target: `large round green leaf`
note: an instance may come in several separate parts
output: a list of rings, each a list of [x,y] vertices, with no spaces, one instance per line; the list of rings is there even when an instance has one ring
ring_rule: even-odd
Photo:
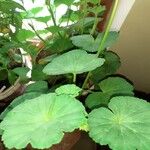
[[[24,102],[24,101],[31,100],[41,95],[42,94],[39,90],[38,92],[34,92],[26,93],[14,99],[9,105],[0,115],[0,120],[3,120],[4,118],[7,114],[9,112],[18,105]]]
[[[116,150],[149,150],[150,146],[150,104],[147,102],[143,100],[136,98],[127,96],[125,97],[114,97],[109,104],[109,109],[105,108],[101,108],[93,110],[89,115],[89,121],[88,119],[89,127],[89,133],[91,138],[96,142],[102,145],[106,145],[108,144],[111,149]]]
[[[42,149],[51,147],[53,144],[57,144],[58,143],[62,140],[64,133],[65,132],[71,132],[86,123],[86,115],[85,110],[82,104],[78,101],[71,97],[67,95],[63,95],[57,96],[56,94],[52,93],[50,94],[44,94],[32,100],[22,103],[9,112],[5,118],[0,125],[0,129],[4,130],[2,137],[2,141],[3,140],[6,147],[10,149],[13,148],[21,149],[26,147],[29,142],[32,146],[34,148]]]
[[[44,68],[43,72],[49,75],[57,75],[70,73],[75,74],[79,74],[93,70],[102,65],[104,65],[103,64],[105,60],[101,58],[97,58],[96,55],[92,54],[88,54],[86,51],[82,50],[73,50],[55,58]]]

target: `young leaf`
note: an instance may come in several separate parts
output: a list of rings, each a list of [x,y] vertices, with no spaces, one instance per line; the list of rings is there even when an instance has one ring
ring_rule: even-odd
[[[89,7],[88,10],[89,13],[94,13],[96,15],[100,14],[105,11],[105,6],[99,5],[101,6]]]
[[[51,16],[46,16],[42,17],[35,17],[34,19],[37,21],[42,22],[47,24],[49,20],[50,21],[51,20]]]
[[[89,54],[86,51],[82,50],[73,50],[63,54],[62,55],[55,58],[44,68],[43,72],[49,75],[56,75],[72,73],[73,74],[80,74],[85,72],[90,71],[95,69],[103,64],[105,60],[101,58],[97,58],[95,55]]]
[[[78,101],[71,97],[67,95],[63,95],[57,96],[56,94],[52,93],[50,94],[45,94],[38,97],[29,101],[24,101],[26,102],[22,103],[9,112],[2,122],[1,121],[0,128],[4,131],[2,136],[2,140],[3,140],[6,147],[10,149],[12,148],[21,149],[25,148],[29,143],[31,144],[33,148],[38,149],[44,149],[49,148],[53,145],[59,143],[62,139],[65,131],[66,132],[71,132],[86,123],[86,119],[85,110],[82,104]],[[8,137],[13,137],[14,138],[10,138]]]
[[[108,144],[111,149],[116,150],[131,150],[135,149],[142,150],[148,150],[150,146],[150,120],[149,122],[150,114],[150,104],[147,102],[143,100],[137,98],[131,97],[125,96],[127,97],[114,97],[109,104],[109,109],[105,108],[101,108],[93,110],[89,115],[88,124],[89,122],[89,134],[92,139],[97,143],[101,144],[102,145],[106,145]]]
[[[95,48],[95,41],[92,35],[87,35],[89,34],[85,35],[80,35],[72,37],[71,38],[73,44],[79,48],[83,48],[85,50],[90,52],[94,52],[98,50],[96,49]]]
[[[55,93],[58,95],[64,94],[69,95],[72,97],[77,97],[79,94],[81,90],[80,88],[73,84],[67,84],[69,85],[64,85],[60,87],[55,90]]]
[[[32,9],[21,13],[22,17],[25,19],[31,19],[36,17],[38,13],[42,11],[43,9],[43,7],[34,7],[36,8],[32,8]]]
[[[79,20],[81,15],[82,14],[78,11],[75,11],[71,9],[68,9],[67,11],[59,20],[60,23],[65,22],[72,21],[70,22],[75,22]]]
[[[82,48],[87,51],[91,52],[95,52],[99,50],[98,49],[102,40],[104,33],[100,33],[95,40],[93,37],[93,36],[88,34],[75,36],[71,38],[72,41],[74,45],[80,48]],[[118,33],[116,32],[110,32],[106,41],[103,48],[104,49],[109,47],[113,45],[112,44],[116,41],[118,37]]]
[[[108,93],[112,95],[115,94],[123,94],[128,95],[126,94],[131,95],[133,95],[133,89],[134,91],[133,85],[132,85],[124,79],[119,77],[110,77],[104,80],[99,83],[100,88],[104,93]]]

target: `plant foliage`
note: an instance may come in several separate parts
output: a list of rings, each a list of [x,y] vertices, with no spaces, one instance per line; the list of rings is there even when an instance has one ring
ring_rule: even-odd
[[[90,137],[94,139],[94,141],[102,145],[106,145],[108,144],[111,149],[116,150],[129,150],[133,149],[144,150],[148,150],[150,145],[150,127],[149,129],[150,123],[149,119],[150,117],[150,104],[147,102],[141,99],[126,96],[124,97],[120,96],[122,97],[116,97],[112,98],[110,103],[108,104],[109,109],[105,108],[101,108],[93,110],[89,115],[88,124],[89,122],[89,133]]]
[[[21,149],[26,147],[29,143],[31,144],[33,148],[43,149],[44,148],[48,148],[55,144],[59,143],[62,139],[64,135],[64,132],[71,132],[75,129],[79,128],[82,124],[84,124],[86,120],[85,116],[86,116],[84,108],[80,102],[71,97],[67,95],[61,95],[57,96],[56,94],[52,93],[50,94],[42,95],[36,98],[29,101],[24,101],[26,102],[22,103],[16,107],[10,112],[7,115],[3,121],[0,126],[4,131],[3,136],[2,134],[2,139],[7,147],[10,148],[14,148]],[[13,137],[14,138],[9,138],[9,137]]]

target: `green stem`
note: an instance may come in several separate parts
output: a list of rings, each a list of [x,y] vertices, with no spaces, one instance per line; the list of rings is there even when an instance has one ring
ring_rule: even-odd
[[[74,72],[73,77],[73,83],[76,83],[76,76],[77,76]]]
[[[68,27],[71,15],[70,11],[68,17],[67,21],[67,25],[66,26]],[[71,7],[69,5],[67,11],[69,11]]]
[[[119,0],[115,0],[112,12],[109,20],[107,26],[103,37],[98,49],[97,56],[98,58],[99,56],[103,50],[103,47],[107,39],[110,29],[114,19],[118,6],[119,2]],[[91,73],[90,71],[87,75],[82,87],[84,89],[85,88],[91,74]]]
[[[46,43],[46,42],[38,33],[35,29],[32,23],[32,26],[30,23],[29,25],[35,33],[38,38],[44,43]]]
[[[97,27],[97,25],[99,21],[98,14],[95,14],[95,19],[93,27],[90,33],[92,35],[93,35]],[[99,4],[101,4],[101,0],[99,0]]]
[[[48,9],[49,7],[49,11],[51,15],[54,26],[58,26],[57,25],[54,15],[53,11],[49,3]]]
[[[83,86],[82,84],[82,89],[84,89],[85,88],[89,78],[91,74],[90,71],[87,75],[85,80],[84,81]]]
[[[112,12],[109,20],[107,26],[102,40],[100,44],[98,50],[97,55],[98,57],[103,50],[103,47],[106,41],[111,27],[113,22],[114,18],[115,17],[119,2],[119,0],[115,0]]]
[[[97,27],[98,21],[98,16],[96,15],[94,24],[92,29],[90,33],[92,35],[93,35]]]
[[[81,34],[83,34],[84,30],[84,26],[85,20],[87,13],[87,9],[88,5],[87,0],[85,0],[83,4],[83,9],[82,7],[83,11],[83,16],[82,21],[81,25],[82,23],[81,28]]]
[[[54,13],[51,7],[50,0],[47,0],[46,3],[49,11],[51,15],[54,26],[57,26],[56,20],[54,14]],[[61,36],[60,32],[58,32],[59,35],[62,39],[62,34]]]

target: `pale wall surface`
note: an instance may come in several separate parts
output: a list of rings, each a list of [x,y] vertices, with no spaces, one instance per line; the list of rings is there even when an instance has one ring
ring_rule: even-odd
[[[148,92],[150,93],[150,0],[136,0],[136,1],[121,30],[120,37],[117,43],[113,48],[114,51],[117,52],[120,57],[121,57],[122,65],[121,70],[120,68],[119,73],[126,75],[128,78],[134,82],[136,89]]]

